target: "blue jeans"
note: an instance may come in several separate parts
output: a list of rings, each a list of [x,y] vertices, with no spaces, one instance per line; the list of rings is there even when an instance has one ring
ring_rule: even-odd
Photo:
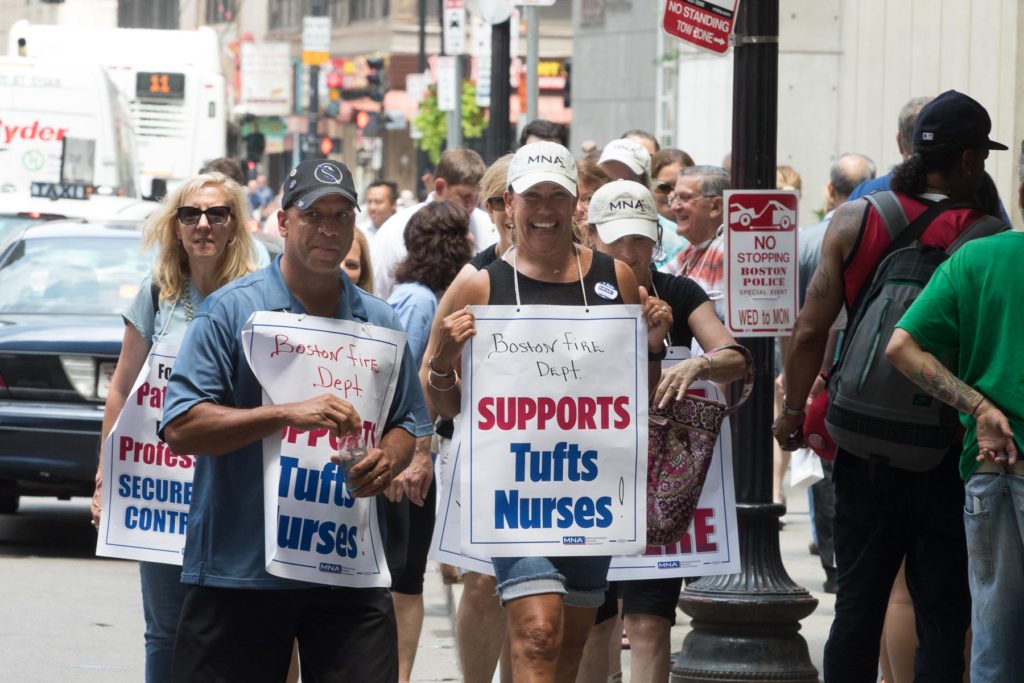
[[[972,613],[973,640],[971,658],[971,680],[976,682],[1024,681],[1024,651],[1021,647],[1021,637],[1024,632],[1024,475],[977,473],[970,477],[965,486],[964,520],[968,549],[969,579],[973,602]]]
[[[139,562],[145,624],[145,647],[146,651],[145,672],[145,683],[170,683],[176,632],[184,599],[186,586],[180,582],[181,566],[150,562]]]
[[[564,604],[576,607],[591,608],[599,607],[604,601],[610,557],[584,556],[580,557],[517,557],[491,558],[498,584],[497,589],[503,605],[510,600],[533,595],[557,593],[565,596]]]

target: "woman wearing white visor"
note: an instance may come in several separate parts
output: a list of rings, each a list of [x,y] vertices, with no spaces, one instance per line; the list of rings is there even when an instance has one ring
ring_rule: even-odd
[[[631,268],[639,286],[672,308],[673,324],[665,340],[669,358],[685,356],[684,360],[664,369],[652,397],[652,404],[662,407],[685,393],[690,384],[698,378],[723,383],[742,378],[745,372],[745,359],[738,351],[727,349],[714,354],[688,358],[691,341],[695,336],[702,349],[712,349],[736,343],[716,316],[713,306],[702,288],[688,278],[655,271],[652,265],[652,257],[661,238],[655,202],[649,190],[639,182],[617,180],[600,187],[591,199],[584,240],[589,247],[624,262]],[[618,582],[609,589],[605,605],[599,609],[592,637],[600,633],[617,612],[617,597],[621,599],[625,629],[631,643],[631,681],[667,681],[670,667],[670,632],[682,583],[682,576],[668,578]],[[619,647],[618,640],[609,646]]]

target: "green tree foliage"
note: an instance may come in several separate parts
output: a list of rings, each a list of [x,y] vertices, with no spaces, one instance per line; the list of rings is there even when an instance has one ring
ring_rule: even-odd
[[[437,163],[447,136],[447,112],[438,110],[436,85],[430,85],[419,106],[419,110],[414,120],[415,126],[423,134],[418,141],[418,147],[427,153],[432,163]],[[469,81],[464,81],[462,89],[461,105],[462,109],[462,129],[464,138],[469,139],[482,137],[486,123],[483,110],[476,104],[476,91],[475,84]]]

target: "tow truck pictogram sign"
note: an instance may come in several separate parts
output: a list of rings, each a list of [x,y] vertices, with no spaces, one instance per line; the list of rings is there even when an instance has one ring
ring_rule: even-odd
[[[798,267],[797,234],[798,199],[795,191],[772,191],[738,190],[725,192],[726,255],[724,272],[727,294],[726,327],[736,336],[785,336],[790,334],[797,312],[797,279]]]

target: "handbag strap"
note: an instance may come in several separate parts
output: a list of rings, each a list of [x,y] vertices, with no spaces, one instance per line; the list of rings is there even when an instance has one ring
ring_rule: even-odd
[[[743,379],[744,385],[741,395],[735,404],[726,408],[725,415],[730,415],[737,411],[746,401],[752,392],[755,374],[753,358],[749,350],[738,344],[730,344],[717,347],[707,352],[703,355],[712,356],[719,352],[726,350],[733,350],[742,354],[746,362],[745,375]]]

